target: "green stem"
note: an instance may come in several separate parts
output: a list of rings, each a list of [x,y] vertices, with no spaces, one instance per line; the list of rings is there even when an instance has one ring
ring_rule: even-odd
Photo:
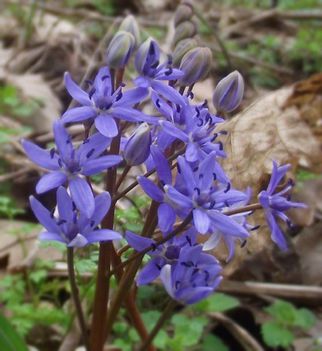
[[[71,292],[75,307],[77,316],[82,334],[83,340],[85,345],[86,351],[90,351],[89,341],[88,338],[87,329],[83,312],[80,300],[79,293],[77,286],[76,281],[74,266],[74,252],[72,247],[68,247],[67,250],[67,258],[68,272],[71,289]]]

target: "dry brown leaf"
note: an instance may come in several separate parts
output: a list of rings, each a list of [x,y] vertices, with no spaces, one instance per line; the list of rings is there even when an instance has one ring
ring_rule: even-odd
[[[218,128],[229,132],[223,141],[228,156],[222,163],[236,188],[244,189],[248,186],[252,187],[255,195],[267,184],[272,167],[272,161],[276,160],[280,164],[290,163],[295,167],[301,165],[318,172],[322,166],[322,158],[321,145],[313,133],[311,128],[302,117],[301,110],[294,104],[286,104],[294,93],[294,86],[278,90],[258,99],[248,108]],[[250,219],[263,226],[259,230],[252,234],[251,238],[247,240],[247,245],[242,248],[237,247],[235,258],[226,266],[225,271],[227,275],[233,274],[243,261],[248,260],[254,255],[264,250],[271,252],[274,247],[270,239],[270,233],[268,229],[262,212],[258,211]],[[315,92],[317,100],[320,92]],[[311,112],[315,114],[315,109]]]
[[[26,232],[26,229],[30,223],[16,220],[0,220],[1,232],[0,259],[1,261],[6,262],[6,267],[0,267],[10,270],[14,270],[19,269],[29,255],[36,253],[33,257],[38,258],[55,260],[62,259],[62,253],[52,248],[39,248],[39,243],[37,239],[40,229],[40,227],[36,227],[31,231]]]
[[[283,88],[267,95],[257,100],[248,108],[234,118],[219,128],[228,130],[228,136],[224,142],[227,154],[227,158],[223,161],[223,165],[237,188],[244,188],[249,185],[258,190],[260,187],[263,177],[271,172],[272,166],[272,159],[281,164],[285,163],[300,164],[316,171],[321,166],[322,158],[321,146],[314,136],[310,128],[302,119],[299,111],[295,106],[285,107],[285,103],[293,92],[293,88]]]
[[[303,284],[322,285],[322,273],[321,269],[322,265],[322,222],[319,222],[310,227],[303,229],[299,235],[294,239],[294,243],[295,249],[299,256],[300,260],[302,274]]]
[[[43,78],[40,74],[22,74],[24,75],[7,74],[6,79],[6,83],[10,84],[18,88],[22,96],[27,99],[33,99],[38,102],[39,107],[34,111],[32,117],[24,120],[23,122],[28,124],[33,127],[33,130],[37,133],[47,132],[51,130],[53,122],[60,116],[62,107],[61,103],[57,97],[53,92],[50,86]]]

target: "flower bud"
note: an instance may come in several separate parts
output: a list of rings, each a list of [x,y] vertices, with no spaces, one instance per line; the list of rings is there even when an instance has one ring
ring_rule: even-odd
[[[242,75],[236,70],[227,76],[221,80],[220,80],[215,89],[213,96],[213,103],[217,111],[230,112],[236,109],[240,104],[243,97],[244,89],[244,81]]]
[[[177,7],[174,18],[174,24],[176,28],[181,22],[188,21],[192,18],[193,14],[193,7],[187,4],[181,4]]]
[[[125,17],[125,18],[121,23],[119,29],[121,31],[123,31],[128,32],[132,34],[135,40],[135,46],[138,46],[141,40],[140,37],[140,31],[139,26],[134,16],[133,15],[129,15]]]
[[[179,67],[182,59],[185,54],[190,50],[196,47],[197,45],[198,44],[196,39],[192,38],[188,38],[183,40],[182,40],[177,44],[173,53],[173,66],[175,67]]]
[[[197,29],[196,24],[190,21],[185,21],[181,23],[176,27],[173,42],[173,46],[175,47],[178,43],[180,41],[187,38],[192,38],[197,33]]]
[[[137,51],[134,64],[136,69],[139,73],[144,75],[148,69],[152,66],[157,66],[159,63],[160,54],[160,50],[158,44],[151,38],[149,38],[141,44]]]
[[[106,54],[106,62],[109,67],[115,69],[120,68],[124,68],[127,63],[128,62],[135,45],[135,38],[131,33],[123,31],[118,31],[114,36],[111,41],[108,47]]]
[[[148,157],[150,153],[151,137],[150,128],[147,123],[142,123],[134,132],[129,139],[126,144],[124,150],[124,158],[127,164],[131,166],[139,165],[145,161]]]
[[[210,70],[211,66],[212,58],[212,53],[210,49],[206,47],[197,47],[190,50],[183,56],[179,69],[184,72],[184,76],[178,81],[179,85],[184,86],[188,86],[193,84],[200,80],[204,79],[208,74]]]

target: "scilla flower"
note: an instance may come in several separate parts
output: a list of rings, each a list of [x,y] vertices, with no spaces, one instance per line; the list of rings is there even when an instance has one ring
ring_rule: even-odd
[[[113,90],[111,74],[108,67],[102,67],[99,71],[93,83],[93,85],[89,93],[81,89],[72,79],[69,73],[65,73],[65,82],[66,88],[71,96],[83,106],[73,108],[66,111],[62,118],[64,123],[72,123],[88,121],[93,121],[98,131],[106,137],[115,137],[118,133],[118,127],[115,118],[134,122],[141,121],[154,122],[154,118],[146,115],[140,111],[131,107],[144,99],[149,91],[145,88],[137,88],[122,92],[122,86],[115,90]]]
[[[105,192],[99,195],[93,200],[95,204],[95,210],[92,216],[89,218],[76,209],[71,198],[64,187],[59,187],[57,191],[57,199],[58,217],[54,217],[35,197],[31,196],[30,201],[31,207],[36,217],[46,230],[40,234],[40,240],[51,241],[58,241],[64,243],[69,247],[82,247],[88,244],[95,242],[118,240],[122,238],[120,234],[112,230],[106,229],[99,229],[99,225],[102,220],[110,208],[111,200],[109,194]]]
[[[204,253],[201,245],[195,246],[187,246],[181,249],[180,255],[177,265],[173,266],[168,264],[162,267],[160,277],[169,295],[174,299],[185,304],[193,304],[203,299],[213,293],[220,283],[222,279],[221,274],[221,267],[216,259],[212,255]]]
[[[100,156],[110,144],[110,140],[98,133],[85,140],[78,148],[74,148],[70,136],[60,122],[54,123],[54,135],[56,147],[50,150],[45,150],[26,140],[21,142],[27,155],[32,161],[41,167],[51,171],[41,177],[36,186],[36,192],[40,194],[63,185],[68,182],[71,194],[78,209],[82,210],[86,215],[91,216],[94,211],[94,201],[92,196],[92,191],[86,180],[81,176],[89,176],[97,174],[105,170],[118,164],[122,161],[122,157],[118,155],[114,155]]]
[[[292,208],[306,208],[305,204],[290,201],[288,194],[294,184],[291,182],[282,190],[276,193],[275,192],[276,189],[288,170],[290,169],[291,165],[284,165],[279,167],[276,162],[273,162],[273,170],[267,190],[264,190],[259,193],[258,198],[260,203],[264,209],[267,222],[271,232],[272,240],[283,250],[287,250],[287,244],[284,236],[277,222],[277,218],[278,218],[290,225],[290,220],[284,212]]]

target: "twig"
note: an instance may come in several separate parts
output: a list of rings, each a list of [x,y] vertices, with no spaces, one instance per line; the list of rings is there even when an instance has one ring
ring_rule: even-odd
[[[318,303],[322,301],[322,287],[314,286],[297,285],[289,284],[261,283],[263,282],[243,282],[224,280],[221,284],[218,290],[224,292],[245,295],[269,295],[277,297],[289,299],[306,300],[311,302],[314,301]]]
[[[136,180],[125,189],[121,192],[115,195],[117,196],[113,197],[113,202],[115,202],[117,201],[133,189],[138,185],[138,181]],[[169,157],[168,161],[171,162],[184,152],[185,148],[185,147],[179,150],[170,157]],[[156,170],[154,167],[153,169],[152,169],[144,174],[143,177],[148,177],[157,171]]]
[[[221,313],[208,313],[208,316],[215,320],[219,322],[230,331],[230,332],[235,338],[243,347],[245,350],[254,351],[264,351],[264,349],[258,342],[249,332],[234,321],[230,318]]]
[[[169,234],[161,239],[155,242],[156,243],[139,252],[134,253],[130,258],[125,261],[121,263],[121,265],[117,267],[110,272],[110,275],[115,274],[116,269],[122,268],[127,265],[131,262],[138,258],[142,256],[142,257],[148,252],[156,248],[156,247],[161,245],[171,239],[177,235],[190,223],[192,218],[192,214],[190,213],[180,225],[174,230]],[[149,238],[154,233],[150,233]]]

